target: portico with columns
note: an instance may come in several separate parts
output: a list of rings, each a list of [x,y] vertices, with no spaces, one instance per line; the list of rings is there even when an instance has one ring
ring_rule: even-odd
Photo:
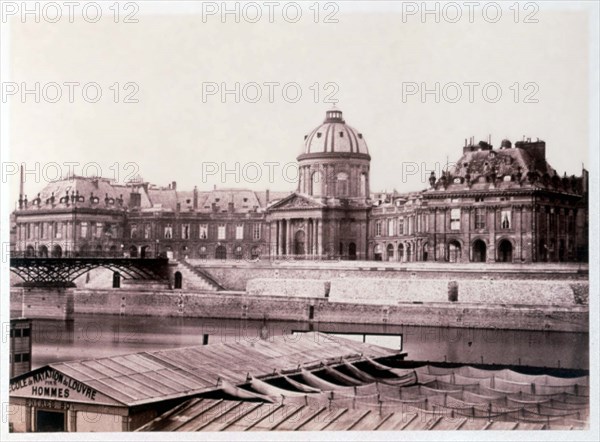
[[[339,109],[328,110],[324,122],[304,136],[304,149],[297,158],[300,173],[297,191],[267,208],[267,219],[270,235],[270,253],[272,257],[292,256],[301,257],[321,257],[347,259],[367,259],[368,216],[371,206],[369,184],[370,157],[364,136],[345,122]]]

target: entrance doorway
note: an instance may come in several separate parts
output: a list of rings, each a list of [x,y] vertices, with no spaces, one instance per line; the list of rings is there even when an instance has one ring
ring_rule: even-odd
[[[461,253],[461,244],[456,241],[450,241],[448,244],[448,261],[451,263],[456,263],[460,261]]]
[[[513,248],[511,242],[507,240],[503,240],[499,243],[498,248],[498,261],[501,262],[512,262],[513,258],[512,257]]]
[[[486,245],[484,241],[480,240],[477,240],[473,242],[473,261],[476,262],[486,262]]]
[[[350,261],[351,260],[357,260],[356,245],[355,243],[350,243],[348,247],[348,252]]]
[[[177,289],[181,289],[182,287],[182,276],[181,272],[177,271],[174,275],[174,288]]]
[[[294,240],[294,254],[297,255],[305,255],[305,232],[302,230],[300,230],[296,232]]]
[[[215,251],[215,258],[217,259],[226,260],[227,256],[227,252],[225,246],[221,245],[217,247]]]
[[[64,432],[66,427],[65,422],[66,413],[60,411],[38,410],[36,412],[36,419],[35,432]]]

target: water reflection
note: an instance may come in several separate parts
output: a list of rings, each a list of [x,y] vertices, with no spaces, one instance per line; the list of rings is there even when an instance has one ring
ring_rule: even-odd
[[[33,320],[32,369],[51,363],[75,359],[104,357],[135,352],[217,343],[249,342],[290,334],[295,331],[308,331],[312,330],[338,334],[357,333],[383,336],[368,336],[367,342],[398,348],[401,334],[403,349],[411,360],[443,361],[465,363],[507,364],[588,369],[588,335],[581,333],[540,332],[381,325],[332,324],[277,321],[236,320],[201,318],[185,318],[125,317],[105,315],[77,315],[73,321]]]

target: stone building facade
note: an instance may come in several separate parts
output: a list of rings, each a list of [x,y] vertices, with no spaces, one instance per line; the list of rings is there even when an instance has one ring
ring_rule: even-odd
[[[327,112],[325,120],[304,137],[304,151],[298,156],[299,182],[295,192],[259,192],[246,189],[178,190],[175,181],[166,187],[158,187],[142,181],[119,185],[102,178],[75,177],[50,183],[30,202],[21,192],[18,209],[14,212],[14,250],[34,256],[97,255],[126,255],[139,258],[163,255],[179,259],[190,258],[255,260],[260,259],[339,259],[358,260],[466,262],[541,262],[586,261],[588,241],[587,170],[580,177],[560,175],[546,162],[546,144],[542,141],[523,140],[513,144],[505,139],[497,150],[488,142],[465,142],[460,159],[438,177],[431,173],[428,189],[410,193],[372,194],[370,190],[370,155],[363,134],[346,124],[341,111],[334,109]]]

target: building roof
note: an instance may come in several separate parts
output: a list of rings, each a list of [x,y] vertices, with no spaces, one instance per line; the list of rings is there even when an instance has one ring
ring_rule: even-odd
[[[92,178],[77,176],[73,176],[68,178],[51,182],[47,185],[34,197],[28,198],[28,208],[37,208],[44,209],[74,207],[82,207],[116,209],[125,209],[128,205],[131,188],[121,185],[117,185],[108,179],[102,178]]]
[[[327,380],[311,374],[322,386],[304,394],[275,387],[279,397],[271,397],[271,403],[201,398],[191,399],[151,421],[136,431],[218,431],[277,430],[338,431],[355,430],[362,431],[385,430],[553,430],[586,429],[589,425],[589,377],[560,378],[543,374],[524,374],[508,369],[495,370],[481,369],[470,366],[446,367],[431,365],[416,366],[409,362],[396,361],[398,365],[414,365],[405,369],[392,368],[395,374],[406,379],[413,375],[414,381],[398,385],[386,382],[389,378],[379,378],[379,382],[370,382],[369,374],[354,367],[345,374],[336,367],[328,370],[338,372],[337,380]],[[364,364],[385,371],[387,366],[368,359]],[[335,385],[330,382],[356,381],[361,378],[363,382],[351,386]],[[288,379],[294,386],[308,385]]]
[[[342,117],[342,111],[338,109],[334,109],[326,112],[326,117],[324,122],[305,136],[304,145],[304,154],[339,153],[347,153],[368,154],[368,148],[365,140],[362,134],[352,127],[346,124]]]
[[[219,389],[221,381],[236,385],[246,382],[247,376],[261,377],[280,371],[296,370],[303,366],[318,365],[337,358],[380,357],[395,354],[393,350],[336,337],[331,337],[317,332],[285,337],[277,336],[267,340],[254,340],[250,337],[232,338],[230,342],[166,350],[50,364],[11,380],[10,397],[32,397],[26,385],[30,385],[30,379],[43,378],[60,379],[58,384],[74,382],[94,391],[102,404],[133,406],[193,395]]]
[[[540,140],[534,141],[522,141],[515,143],[514,148],[509,140],[503,140],[500,149],[494,149],[491,144],[481,141],[478,145],[471,144],[464,147],[463,154],[449,170],[438,177],[430,176],[436,180],[432,190],[444,190],[453,191],[460,190],[481,191],[501,189],[508,190],[525,188],[544,189],[573,194],[580,194],[584,193],[582,177],[567,177],[565,173],[561,178],[557,172],[546,160],[545,147],[545,142]]]

